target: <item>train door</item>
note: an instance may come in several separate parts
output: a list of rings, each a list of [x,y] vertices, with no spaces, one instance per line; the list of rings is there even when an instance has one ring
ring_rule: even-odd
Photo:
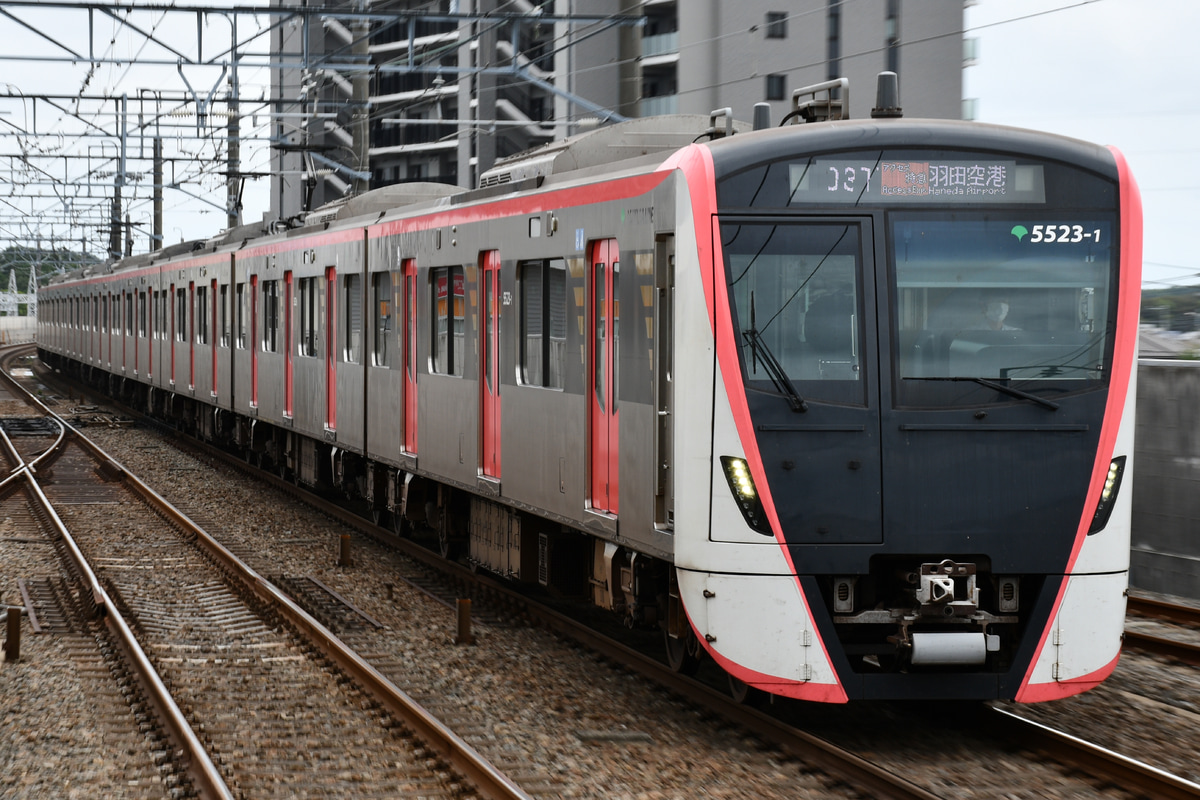
[[[418,443],[417,349],[417,307],[416,298],[417,272],[415,259],[404,259],[402,269],[405,324],[404,344],[402,361],[405,376],[404,383],[404,450],[409,453],[417,453]]]
[[[656,296],[655,327],[653,340],[655,387],[656,432],[655,453],[656,476],[655,495],[655,525],[660,528],[672,528],[674,519],[673,442],[674,426],[673,363],[674,347],[673,326],[675,253],[673,236],[666,235],[657,237],[655,248],[655,292]]]
[[[147,370],[146,368],[147,378],[152,380],[156,373],[154,359],[155,349],[154,345],[157,328],[155,304],[157,293],[153,288],[147,291]]]
[[[215,399],[218,395],[218,347],[221,341],[220,331],[218,327],[218,309],[221,305],[218,299],[218,281],[214,278],[210,283],[209,294],[210,312],[208,341],[210,348],[211,372],[210,395]]]
[[[148,379],[150,375],[148,312],[147,306],[148,294],[147,290],[138,290],[136,294],[135,323],[136,337],[135,374],[143,370]],[[144,349],[146,353],[146,357],[141,356]]]
[[[325,430],[335,431],[337,424],[337,391],[336,372],[337,350],[337,321],[336,314],[337,302],[336,267],[327,267],[325,271],[326,330],[325,341],[326,345],[325,394],[326,407],[325,420]]]
[[[258,295],[259,279],[258,275],[250,275],[249,280],[249,348],[251,374],[250,379],[250,408],[258,408],[259,403],[258,386],[258,353],[260,338],[258,326],[258,317],[259,299]]]
[[[481,393],[482,469],[483,476],[499,479],[501,475],[501,412],[499,354],[500,325],[500,260],[498,251],[492,250],[481,254],[483,286],[483,324],[481,328]]]
[[[588,283],[592,295],[589,307],[588,351],[589,373],[589,412],[588,416],[589,442],[590,506],[597,511],[618,514],[619,505],[619,410],[617,406],[619,383],[618,367],[619,361],[619,252],[616,240],[608,239],[592,243]]]
[[[176,344],[180,322],[178,318],[178,304],[176,300],[176,288],[175,284],[171,284],[168,302],[171,307],[170,328],[170,346],[169,359],[170,363],[169,374],[170,385],[174,387],[176,383]]]
[[[195,310],[196,306],[195,295],[195,282],[188,282],[187,320],[190,324],[184,324],[187,332],[188,372],[188,389],[194,389],[195,385]]]
[[[129,342],[131,338],[132,328],[130,321],[131,315],[130,310],[132,306],[130,290],[122,290],[121,295],[121,317],[120,321],[121,345],[121,370],[123,374],[126,370],[129,362],[128,356]]]
[[[284,364],[285,376],[284,399],[284,416],[290,419],[294,417],[294,355],[292,341],[293,272],[289,270],[284,272]],[[277,320],[278,307],[274,312]]]
[[[106,324],[107,352],[107,366],[111,371],[115,364],[113,353],[113,339],[115,333],[119,333],[120,317],[119,296],[109,291],[108,296],[108,318]]]

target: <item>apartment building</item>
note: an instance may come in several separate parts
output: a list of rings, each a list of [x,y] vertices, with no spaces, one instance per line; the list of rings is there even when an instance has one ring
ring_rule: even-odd
[[[841,77],[848,77],[850,116],[864,118],[875,104],[876,73],[889,69],[899,74],[904,115],[959,119],[962,113],[963,0],[514,0],[357,0],[326,5],[361,14],[327,18],[319,25],[277,29],[272,47],[280,67],[274,77],[276,172],[272,186],[272,210],[283,218],[337,199],[358,188],[424,180],[472,187],[495,160],[590,127],[628,117],[678,113],[704,114],[727,106],[738,119],[751,119],[755,103],[770,102],[775,122],[791,110],[794,89]],[[298,5],[306,0],[272,0],[277,5]]]

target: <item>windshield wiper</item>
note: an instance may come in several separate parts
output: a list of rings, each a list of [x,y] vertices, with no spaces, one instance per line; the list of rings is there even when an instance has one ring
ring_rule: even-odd
[[[1013,397],[1030,401],[1053,411],[1059,409],[1059,404],[1028,392],[993,381],[979,377],[961,376],[941,377],[919,376],[905,376],[905,380],[964,382],[973,382]]]
[[[760,352],[763,365],[776,389],[786,398],[792,411],[800,413],[808,410],[808,404],[797,391],[786,373],[757,330],[753,327],[742,331],[743,336],[750,345],[756,368]]]

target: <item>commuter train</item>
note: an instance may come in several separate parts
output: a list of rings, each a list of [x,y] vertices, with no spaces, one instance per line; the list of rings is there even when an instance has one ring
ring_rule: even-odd
[[[678,116],[620,122],[505,160],[475,190],[417,183],[380,189],[293,222],[256,225],[58,278],[39,291],[40,359],[299,483],[342,493],[400,532],[435,530],[443,552],[490,571],[615,611],[633,625],[661,627],[670,664],[682,672],[711,656],[741,695],[757,691],[814,701],[921,698],[1061,699],[1099,684],[1115,667],[1121,645],[1127,580],[1141,238],[1140,194],[1119,152],[1056,136],[967,122],[895,119],[839,120],[752,130],[714,118]]]

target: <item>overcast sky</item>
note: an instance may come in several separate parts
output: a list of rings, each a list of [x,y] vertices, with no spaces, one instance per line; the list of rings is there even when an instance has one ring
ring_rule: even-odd
[[[1200,257],[1190,235],[1200,233],[1200,63],[1200,1],[1189,0],[979,0],[965,14],[966,38],[979,38],[978,63],[964,71],[964,97],[977,99],[977,120],[1047,130],[1117,147],[1127,156],[1142,191],[1145,231],[1143,284],[1147,289],[1200,281]]]

